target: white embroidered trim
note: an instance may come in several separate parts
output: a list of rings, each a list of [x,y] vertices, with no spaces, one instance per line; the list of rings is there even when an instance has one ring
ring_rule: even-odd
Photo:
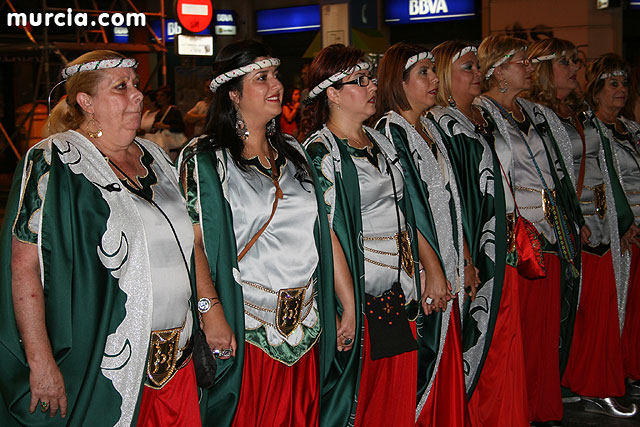
[[[426,59],[430,60],[431,62],[435,62],[434,57],[431,52],[425,51],[427,52],[421,52],[416,55],[410,57],[407,61],[404,68],[406,70],[419,61]]]
[[[63,80],[65,80],[77,73],[87,71],[91,71],[103,69],[120,68],[137,68],[138,64],[137,60],[130,58],[119,58],[115,59],[109,59],[93,61],[80,64],[77,64],[64,68],[61,73]]]
[[[367,70],[371,68],[371,64],[367,62],[361,62],[356,65],[350,69],[338,72],[334,74],[320,83],[316,86],[309,92],[308,99],[312,99],[316,97],[325,90],[332,85],[339,81],[343,78],[356,72],[363,70]]]
[[[454,63],[463,56],[470,52],[473,52],[477,57],[477,48],[474,46],[467,46],[453,56],[451,63],[453,64]]]
[[[267,58],[223,73],[214,78],[211,82],[210,86],[210,90],[215,93],[217,89],[223,84],[233,79],[257,70],[273,66],[276,67],[280,65],[280,60],[277,58]]]
[[[487,71],[485,75],[485,80],[488,80],[493,74],[496,68],[504,64],[505,63],[518,52],[521,50],[526,50],[526,47],[524,47],[517,49],[513,49],[510,51],[499,60],[492,65]]]
[[[613,77],[618,76],[622,76],[626,78],[628,77],[626,71],[622,70],[616,70],[609,73],[604,73],[600,76],[600,80],[602,80]]]

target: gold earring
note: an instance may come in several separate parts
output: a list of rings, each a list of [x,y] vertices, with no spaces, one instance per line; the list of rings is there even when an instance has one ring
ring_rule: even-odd
[[[97,121],[94,118],[92,114],[87,124],[86,129],[85,129],[90,138],[100,138],[103,134],[102,130],[99,125]],[[97,128],[97,130],[93,131],[89,129],[92,123],[94,124],[95,128]]]

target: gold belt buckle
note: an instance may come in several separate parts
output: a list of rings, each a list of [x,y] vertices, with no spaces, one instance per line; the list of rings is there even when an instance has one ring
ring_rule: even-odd
[[[171,329],[152,331],[151,336],[150,352],[148,361],[147,372],[150,382],[155,386],[160,388],[171,378],[176,371],[177,356],[179,348],[178,344],[182,327]]]
[[[605,218],[607,210],[607,205],[605,188],[604,183],[598,185],[593,188],[595,208],[596,212],[600,218]]]
[[[549,224],[553,226],[554,222],[554,217],[552,209],[553,209],[553,203],[549,197],[549,193],[543,189],[541,190],[542,198],[542,203],[544,215],[546,220]],[[550,191],[550,192],[554,202],[556,199],[556,193],[555,189]]]
[[[515,231],[515,213],[507,213],[506,216],[507,240],[507,251],[510,253],[514,251],[516,246]]]
[[[403,231],[399,234],[400,235],[396,234],[396,241],[401,262],[402,268],[410,278],[413,278],[414,272],[414,265],[410,241],[408,231]]]
[[[276,329],[285,336],[289,336],[293,332],[300,322],[303,308],[303,304],[307,286],[302,287],[283,289],[278,292],[278,300],[276,310]]]

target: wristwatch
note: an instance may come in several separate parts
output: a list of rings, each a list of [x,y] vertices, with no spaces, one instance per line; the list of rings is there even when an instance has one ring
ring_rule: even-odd
[[[203,314],[209,311],[214,305],[219,304],[219,300],[216,298],[212,298],[204,297],[199,299],[197,305],[198,311],[202,314]],[[216,303],[213,302],[216,301]]]

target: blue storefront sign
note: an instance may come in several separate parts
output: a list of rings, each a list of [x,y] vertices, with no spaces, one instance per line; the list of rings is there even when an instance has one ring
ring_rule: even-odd
[[[630,7],[631,9],[640,10],[640,1],[635,0],[631,0],[630,3]]]
[[[235,21],[235,10],[215,10],[215,35],[236,35],[237,31]]]
[[[475,16],[475,0],[386,0],[385,5],[385,22],[391,25],[427,22],[431,20],[452,20],[469,18]]]
[[[286,33],[306,31],[315,31],[320,30],[320,5],[305,6],[285,8],[257,10],[257,32],[261,34],[269,34]]]

